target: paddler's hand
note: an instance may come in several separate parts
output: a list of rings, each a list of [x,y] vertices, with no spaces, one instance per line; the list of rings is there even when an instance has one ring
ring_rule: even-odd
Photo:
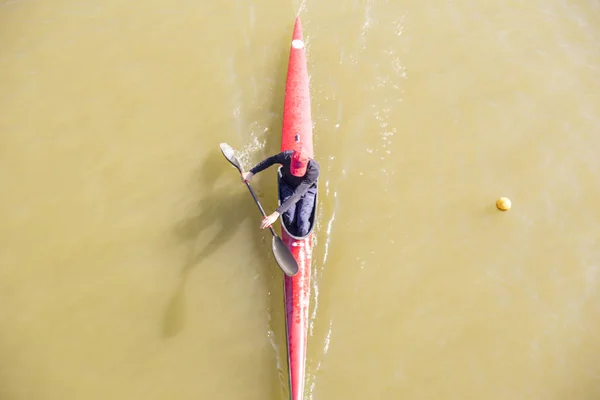
[[[241,176],[244,183],[251,181],[249,180],[255,175],[252,172],[242,172]]]
[[[265,217],[262,221],[259,228],[264,229],[272,225],[278,218],[280,214],[276,211],[270,215]]]

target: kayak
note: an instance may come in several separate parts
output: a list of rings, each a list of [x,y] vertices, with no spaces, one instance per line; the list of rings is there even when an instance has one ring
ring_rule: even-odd
[[[293,234],[294,230],[286,225],[281,217],[281,238],[292,254],[298,264],[298,273],[293,276],[284,275],[284,303],[286,318],[286,335],[289,377],[290,400],[302,400],[304,393],[306,353],[312,253],[313,249],[313,235],[317,213],[318,189],[310,220],[311,224],[310,230],[306,236],[300,237]],[[309,85],[309,78],[307,68],[305,47],[300,19],[296,17],[290,50],[285,93],[282,126],[281,151],[303,148],[310,158],[314,156]],[[278,193],[278,203],[282,204],[280,188],[281,166],[277,172]]]

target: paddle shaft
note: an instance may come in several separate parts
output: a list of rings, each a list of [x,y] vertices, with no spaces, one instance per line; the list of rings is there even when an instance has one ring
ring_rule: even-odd
[[[254,199],[254,200],[263,216],[264,217],[266,217],[266,214],[259,201],[254,192],[252,188],[248,182],[245,182],[245,183],[251,194]],[[269,228],[273,236],[277,236],[272,226],[269,226]]]

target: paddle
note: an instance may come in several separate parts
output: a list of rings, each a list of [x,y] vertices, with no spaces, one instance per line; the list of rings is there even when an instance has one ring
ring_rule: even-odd
[[[299,268],[297,263],[290,251],[270,225],[269,228],[273,236],[272,243],[272,248],[274,256],[278,264],[284,273],[289,276],[293,276],[298,273]],[[235,155],[233,149],[225,143],[221,143],[220,147],[223,154],[228,161],[242,173],[243,169],[240,162]],[[245,182],[263,217],[267,217],[261,205],[249,183]]]

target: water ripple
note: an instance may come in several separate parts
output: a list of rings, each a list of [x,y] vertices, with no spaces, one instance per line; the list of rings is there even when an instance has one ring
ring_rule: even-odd
[[[322,362],[322,358],[317,364],[314,373],[310,374],[310,380],[312,381],[309,387],[308,394],[308,398],[311,400],[313,399],[313,392],[315,387],[316,381],[316,376],[320,369]],[[323,356],[325,356],[328,352],[331,340],[332,330],[332,326],[333,322],[331,319],[329,322],[329,327],[325,339],[324,338]]]

